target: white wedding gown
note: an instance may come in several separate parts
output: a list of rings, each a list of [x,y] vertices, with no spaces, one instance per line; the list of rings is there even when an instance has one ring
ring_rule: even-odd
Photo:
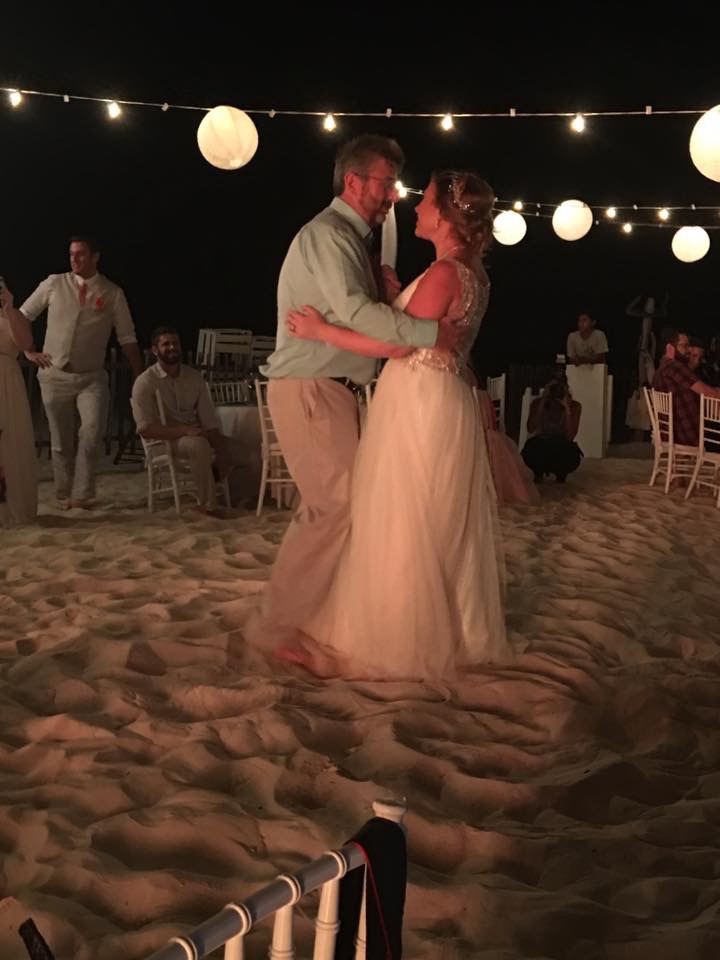
[[[312,646],[329,655],[342,675],[351,677],[420,679],[452,678],[461,667],[508,657],[499,569],[495,496],[481,421],[473,394],[462,375],[487,305],[488,289],[469,268],[455,260],[463,288],[460,301],[444,322],[453,322],[465,329],[456,355],[432,349],[418,350],[402,360],[388,360],[379,379],[356,459],[352,483],[352,527],[331,592],[303,629]],[[415,283],[394,304],[402,310],[414,290]]]

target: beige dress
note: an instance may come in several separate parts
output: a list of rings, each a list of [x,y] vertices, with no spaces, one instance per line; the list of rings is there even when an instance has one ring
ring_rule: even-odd
[[[33,522],[37,513],[37,464],[32,421],[24,381],[17,359],[18,350],[10,335],[9,322],[0,312],[0,475],[4,476],[3,485],[4,493],[0,498],[0,526]]]

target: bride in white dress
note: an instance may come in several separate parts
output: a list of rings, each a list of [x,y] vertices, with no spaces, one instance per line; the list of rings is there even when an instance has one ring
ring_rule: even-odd
[[[323,604],[304,626],[300,646],[278,652],[281,657],[299,662],[317,674],[382,679],[452,678],[459,668],[510,657],[506,636],[499,569],[495,497],[482,424],[471,388],[464,377],[467,360],[488,303],[489,283],[482,261],[492,233],[493,191],[483,180],[471,173],[436,173],[417,208],[417,235],[434,243],[437,259],[400,297],[396,305],[412,315],[460,326],[463,331],[455,353],[426,349],[411,351],[375,341],[350,330],[329,324],[311,307],[289,314],[288,325],[293,335],[325,341],[363,355],[390,357],[380,376],[355,463],[351,504],[352,528],[332,587]]]
[[[32,336],[28,322],[21,323],[22,314],[12,310],[13,319],[9,320],[5,314],[5,307],[14,305],[12,295],[4,286],[0,291],[0,475],[4,492],[0,497],[0,526],[33,522],[37,513],[37,464],[32,421],[24,381],[17,359],[18,351],[32,348]]]

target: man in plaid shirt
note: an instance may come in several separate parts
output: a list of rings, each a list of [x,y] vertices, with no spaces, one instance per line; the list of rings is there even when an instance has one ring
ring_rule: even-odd
[[[673,416],[674,442],[682,445],[697,446],[699,438],[700,395],[704,394],[713,397],[720,398],[720,389],[709,386],[697,378],[690,368],[688,355],[687,336],[683,346],[679,346],[680,333],[675,331],[669,341],[666,350],[669,360],[658,369],[653,380],[653,388],[659,391],[673,393]]]

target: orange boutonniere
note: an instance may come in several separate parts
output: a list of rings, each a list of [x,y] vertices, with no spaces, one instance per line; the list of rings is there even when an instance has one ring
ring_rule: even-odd
[[[95,307],[96,311],[100,311],[104,309],[105,303],[102,297],[97,297],[96,301],[95,302]]]

